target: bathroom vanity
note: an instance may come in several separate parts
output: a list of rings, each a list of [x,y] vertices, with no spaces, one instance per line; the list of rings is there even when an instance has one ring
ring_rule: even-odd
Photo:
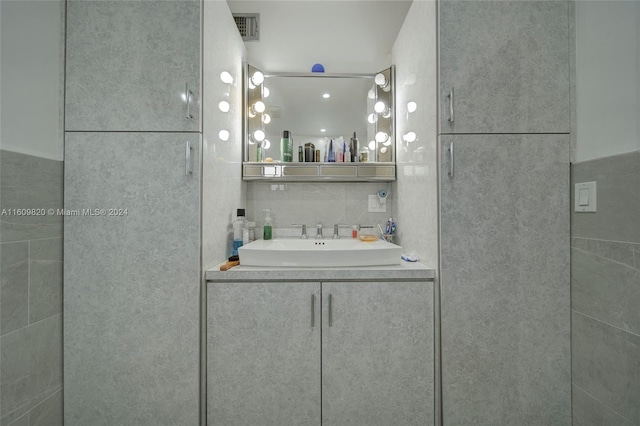
[[[250,424],[273,425],[293,424],[300,425],[425,425],[434,423],[434,270],[418,263],[403,263],[396,266],[350,268],[270,268],[239,266],[223,273],[217,268],[207,271],[207,417],[209,425],[243,425]]]

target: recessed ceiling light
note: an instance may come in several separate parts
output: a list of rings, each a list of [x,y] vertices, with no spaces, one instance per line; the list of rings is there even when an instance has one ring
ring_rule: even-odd
[[[330,94],[329,93],[325,93],[321,96],[326,99],[330,97]]]
[[[326,133],[326,129],[324,128],[320,129],[320,131],[324,133],[325,131]]]

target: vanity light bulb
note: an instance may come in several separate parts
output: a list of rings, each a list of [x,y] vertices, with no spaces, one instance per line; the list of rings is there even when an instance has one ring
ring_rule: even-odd
[[[384,143],[383,141],[383,145],[386,146],[390,146],[391,144],[391,140],[389,137]]]
[[[229,72],[225,71],[224,71],[220,73],[220,78],[222,82],[228,84],[232,84],[234,80],[232,76]]]
[[[389,139],[389,135],[387,133],[383,132],[377,132],[375,136],[375,141],[379,143],[385,142]]]
[[[407,109],[409,113],[412,113],[416,111],[417,109],[417,103],[413,101],[411,101],[407,103]]]
[[[270,141],[265,139],[262,143],[262,148],[266,150],[270,148]]]
[[[264,81],[264,76],[262,72],[258,71],[257,71],[252,75],[251,80],[251,82],[255,85],[257,86],[263,83]]]
[[[255,112],[259,113],[263,113],[266,109],[266,105],[261,101],[257,101],[257,102],[253,104],[253,108]]]
[[[381,153],[383,154],[387,152],[387,147],[385,146],[383,146],[380,150]]]
[[[377,85],[381,87],[385,87],[388,83],[388,81],[384,75],[385,74],[380,73],[375,76],[374,81]]]
[[[265,113],[262,117],[262,122],[265,124],[269,124],[271,122],[271,118],[269,114]]]
[[[218,106],[220,110],[221,111],[226,113],[227,112],[230,110],[230,106],[229,102],[225,101],[221,101]]]
[[[375,150],[376,148],[376,142],[373,140],[369,142],[368,145],[369,150]]]
[[[369,90],[368,94],[368,98],[373,100],[374,98],[375,100],[376,96],[375,87],[373,87]]]
[[[379,114],[380,114],[384,113],[387,108],[383,101],[378,101],[374,106],[374,111]]]
[[[404,140],[409,143],[416,141],[417,137],[416,133],[412,131],[408,132],[403,136],[403,138]]]
[[[270,93],[270,90],[266,87],[263,86],[263,98],[265,98],[269,97]]]
[[[372,113],[368,115],[367,121],[372,124],[374,124],[377,122],[378,118],[377,114],[373,113]]]
[[[219,135],[220,140],[224,141],[228,141],[230,136],[230,132],[227,130],[223,130],[220,130]]]
[[[257,130],[253,133],[253,137],[255,141],[260,142],[264,141],[266,136],[264,132],[261,130]]]

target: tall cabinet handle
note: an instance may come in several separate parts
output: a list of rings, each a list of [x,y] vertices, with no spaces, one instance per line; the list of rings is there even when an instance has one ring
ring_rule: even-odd
[[[312,328],[315,327],[315,294],[312,294],[311,297],[311,326]]]
[[[450,116],[447,120],[451,123],[454,123],[454,89],[453,86],[450,90],[449,94],[447,96],[449,99],[449,108]]]
[[[332,305],[333,304],[332,300],[332,296],[330,293],[328,296],[328,323],[329,327],[331,327],[333,322]]]
[[[454,176],[454,144],[455,143],[451,142],[448,149],[450,160],[450,165],[448,174],[449,178]]]
[[[193,174],[191,157],[191,153],[193,149],[189,141],[185,141],[185,175],[188,176]]]
[[[189,119],[193,119],[193,115],[190,112],[190,106],[191,98],[193,94],[189,89],[189,87],[188,83],[185,83],[185,87],[186,107],[186,118]]]

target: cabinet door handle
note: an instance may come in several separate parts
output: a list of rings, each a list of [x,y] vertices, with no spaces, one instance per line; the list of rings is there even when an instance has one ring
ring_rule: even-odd
[[[450,160],[450,165],[448,174],[449,178],[454,176],[454,144],[455,143],[451,142],[448,149]]]
[[[312,294],[311,297],[311,326],[312,328],[315,327],[315,294]]]
[[[186,141],[185,146],[185,176],[188,176],[193,174],[191,157],[191,153],[193,149],[191,146],[189,141]]]
[[[454,90],[453,86],[450,90],[449,94],[447,96],[449,99],[449,108],[450,116],[448,120],[452,125],[454,122]]]
[[[333,322],[332,305],[333,304],[332,300],[332,296],[330,293],[328,296],[328,323],[329,327],[331,327]]]
[[[185,87],[186,107],[186,119],[193,119],[193,115],[190,112],[190,105],[191,97],[193,93],[189,90],[189,86],[188,83],[185,83]]]

